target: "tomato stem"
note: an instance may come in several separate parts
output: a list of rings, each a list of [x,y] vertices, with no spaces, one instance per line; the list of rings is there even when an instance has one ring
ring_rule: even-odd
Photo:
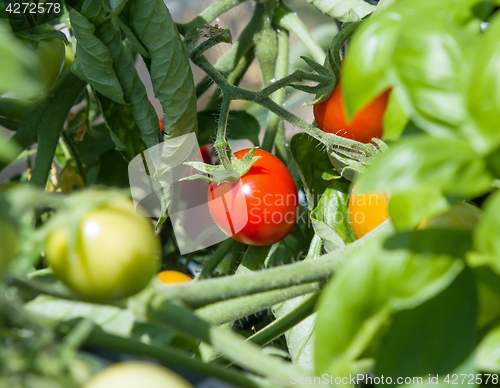
[[[201,307],[208,304],[239,297],[282,288],[324,280],[332,275],[341,264],[345,260],[352,256],[365,245],[386,237],[393,233],[393,226],[389,221],[382,224],[363,238],[343,248],[321,256],[314,260],[309,260],[260,271],[254,271],[245,274],[198,281],[164,288],[162,292],[170,299],[176,299],[194,307]]]
[[[278,46],[278,50],[275,67],[275,79],[280,79],[285,78],[288,73],[289,43],[289,32],[284,30],[277,33]],[[278,128],[281,118],[271,112],[268,116],[267,126],[264,138],[262,144],[262,149],[272,153],[272,151],[275,141]],[[272,97],[276,104],[282,105],[285,97],[285,89],[284,87],[277,90]]]
[[[219,325],[224,323],[233,322],[259,312],[279,303],[284,302],[293,298],[319,291],[321,290],[321,282],[313,282],[305,284],[276,290],[268,291],[253,295],[241,297],[208,305],[196,310],[195,314],[199,317],[211,323]]]

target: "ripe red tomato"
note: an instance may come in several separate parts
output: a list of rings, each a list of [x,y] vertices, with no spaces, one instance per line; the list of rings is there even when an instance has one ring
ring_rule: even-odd
[[[255,156],[262,156],[253,165],[250,170],[235,183],[224,183],[217,185],[211,184],[208,192],[209,208],[212,218],[223,232],[237,241],[250,245],[263,246],[275,243],[286,237],[292,230],[296,222],[298,210],[298,194],[293,178],[284,164],[277,158],[268,152],[259,149],[255,150]],[[240,160],[250,149],[245,149],[234,154]],[[244,224],[243,228],[236,233],[235,226]],[[224,201],[219,200],[222,196]]]
[[[349,217],[352,228],[355,235],[358,239],[362,237],[374,229],[379,225],[389,218],[388,207],[388,198],[386,194],[380,193],[367,193],[359,194],[357,191],[357,185],[354,185],[350,198],[349,205]]]
[[[368,144],[372,138],[381,138],[383,131],[383,117],[387,107],[390,90],[386,91],[376,98],[357,113],[351,122],[347,121],[344,104],[343,104],[341,83],[338,82],[329,98],[319,104],[315,104],[313,109],[316,122],[318,126],[322,131],[335,134],[342,137],[351,139]]]
[[[192,278],[185,274],[177,271],[169,270],[159,272],[157,276],[162,283],[165,284],[182,283],[187,282],[191,282]]]
[[[212,153],[209,145],[205,145],[201,147],[200,150],[203,160],[206,164],[212,164]]]

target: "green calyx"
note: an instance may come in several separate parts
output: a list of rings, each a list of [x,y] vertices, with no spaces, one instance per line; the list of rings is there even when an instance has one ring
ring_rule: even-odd
[[[322,65],[307,57],[301,57],[308,65],[314,71],[324,78],[324,81],[320,82],[314,87],[296,84],[291,86],[298,90],[316,94],[316,98],[304,105],[313,105],[321,102],[327,99],[340,79],[341,58],[340,51],[345,42],[351,37],[359,24],[359,22],[349,22],[343,24],[341,31],[334,37],[332,44],[327,53],[324,64]]]
[[[257,160],[261,158],[260,156],[254,156],[255,148],[252,148],[242,159],[238,159],[229,149],[229,163],[227,166],[221,165],[215,166],[200,162],[186,162],[185,164],[203,173],[204,174],[197,174],[181,179],[181,181],[186,180],[202,179],[212,183],[225,183],[223,182],[234,183],[242,176],[246,174]]]

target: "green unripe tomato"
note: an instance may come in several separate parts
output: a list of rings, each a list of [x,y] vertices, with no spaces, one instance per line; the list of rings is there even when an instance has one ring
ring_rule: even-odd
[[[69,44],[65,46],[65,57],[64,64],[62,68],[61,73],[63,72],[71,66],[74,61],[75,57],[75,53],[71,45],[72,44]]]
[[[51,266],[56,277],[76,293],[89,300],[107,300],[125,298],[142,290],[156,273],[160,245],[149,219],[137,214],[131,201],[127,198],[120,198],[112,203],[91,211],[82,218],[72,238],[69,225],[59,227],[49,235],[46,246],[45,255],[47,264]],[[70,243],[74,248],[70,252]]]
[[[421,229],[429,229],[434,228],[439,229],[444,228],[455,229],[470,230],[474,228],[481,218],[482,214],[481,209],[474,205],[465,202],[461,202],[452,206],[449,211],[427,219],[421,222],[418,228]]]
[[[19,40],[34,53],[39,60],[39,67],[35,76],[46,88],[50,88],[58,78],[64,63],[65,57],[65,43],[60,39],[56,38],[42,39],[38,41],[38,46],[36,41],[22,38]],[[55,30],[54,28],[46,24],[43,28]]]
[[[0,218],[0,280],[8,268],[10,263],[14,257],[16,253],[18,245],[18,234],[15,228],[11,223],[4,219]]]
[[[95,376],[84,388],[179,388],[194,388],[191,384],[172,371],[164,367],[151,363],[131,361],[132,362],[124,362],[116,364],[106,369]]]

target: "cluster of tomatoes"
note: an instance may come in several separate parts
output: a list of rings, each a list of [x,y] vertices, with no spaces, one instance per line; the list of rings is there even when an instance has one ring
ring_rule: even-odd
[[[45,255],[48,263],[58,278],[74,291],[89,300],[109,300],[127,297],[136,293],[145,287],[157,271],[160,245],[149,220],[137,214],[131,201],[127,199],[113,201],[89,212],[80,220],[77,232],[72,235],[70,225],[64,225],[52,232],[46,244]],[[208,205],[212,218],[224,233],[236,240],[245,244],[259,246],[270,245],[284,239],[295,226],[298,212],[298,195],[295,183],[288,169],[277,157],[266,151],[257,149],[254,155],[260,157],[236,183],[211,184],[208,193]],[[328,100],[315,106],[316,119],[320,128],[326,131],[337,131],[336,126],[343,125],[342,133],[357,139],[369,139],[362,130],[364,123],[369,122],[371,135],[381,136],[383,112],[387,103],[387,94],[382,95],[363,110],[348,124],[344,116],[339,84]],[[387,210],[387,197],[383,194],[359,194],[354,186],[349,205],[350,222],[358,239],[389,218]],[[164,283],[174,283],[192,280],[189,276],[173,271],[164,271],[157,276]],[[210,148],[205,147],[204,161],[211,162]],[[239,159],[243,158],[249,150],[241,150],[234,155]],[[242,218],[247,221],[236,231],[235,227]]]

